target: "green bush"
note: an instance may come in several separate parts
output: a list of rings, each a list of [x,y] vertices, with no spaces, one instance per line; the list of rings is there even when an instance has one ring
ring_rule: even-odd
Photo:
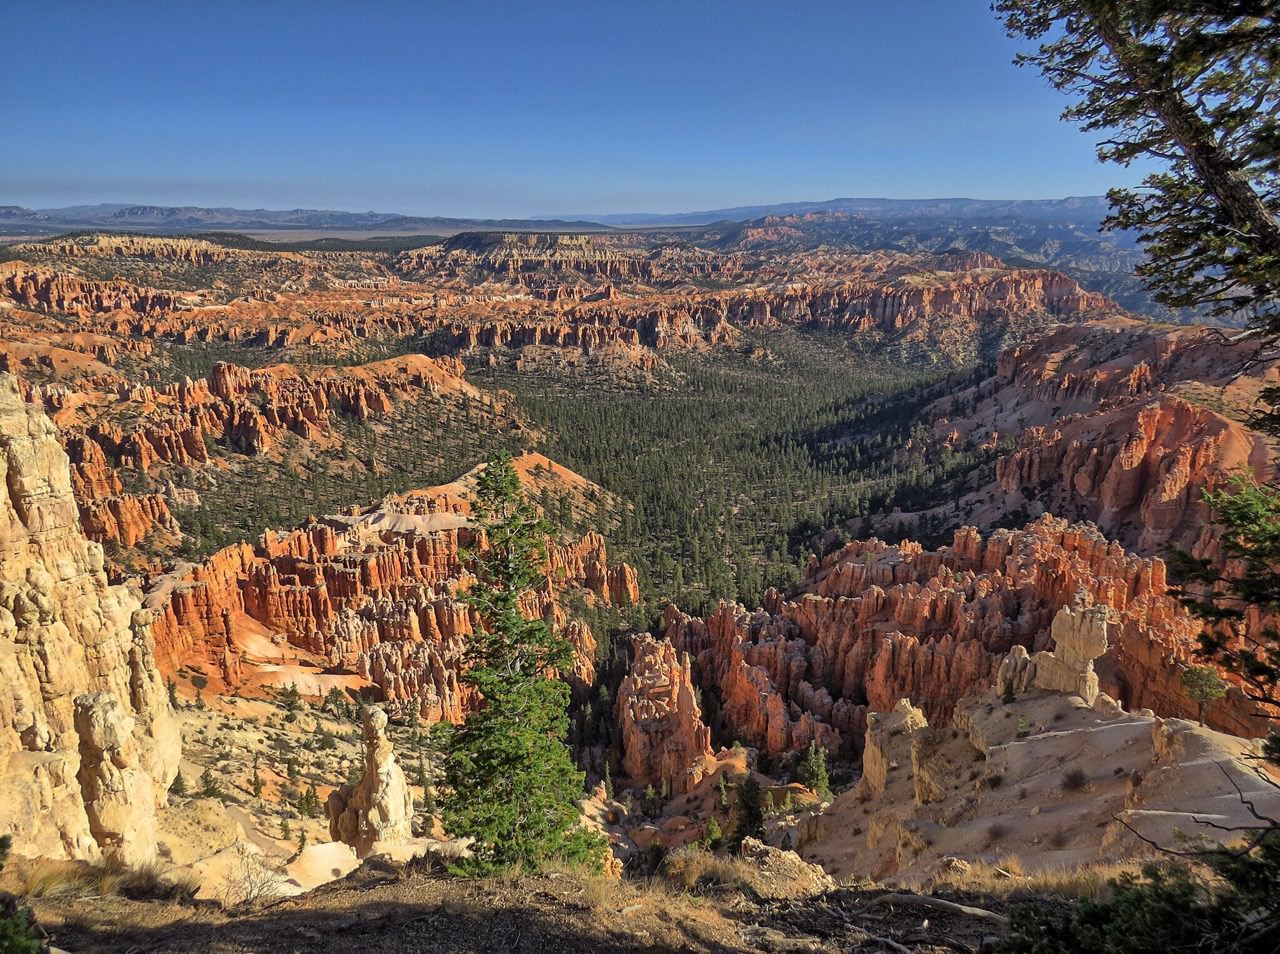
[[[43,944],[38,938],[28,910],[18,907],[17,901],[9,895],[0,894],[0,954],[39,954],[43,949]],[[12,843],[11,836],[0,836],[0,871],[4,868]]]

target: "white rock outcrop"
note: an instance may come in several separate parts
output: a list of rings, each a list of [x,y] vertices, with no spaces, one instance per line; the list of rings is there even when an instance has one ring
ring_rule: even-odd
[[[14,376],[0,373],[0,625],[0,834],[12,835],[16,854],[56,858],[142,860],[155,854],[154,829],[149,821],[178,769],[180,736],[154,656],[147,617],[135,592],[107,581],[101,547],[84,536],[72,491],[69,461],[56,437],[55,427],[41,409],[24,401]],[[127,811],[119,799],[127,794]]]
[[[386,714],[380,707],[369,707],[364,712],[363,721],[365,772],[358,783],[344,785],[330,793],[326,805],[331,837],[354,848],[358,857],[363,858],[393,845],[408,843],[412,838],[413,799],[411,790],[403,772],[396,762],[392,745],[385,732],[388,721]]]
[[[1053,619],[1051,630],[1055,643],[1055,649],[1029,655],[1023,646],[1015,646],[1002,663],[996,681],[996,690],[1001,691],[1010,685],[1016,693],[1034,688],[1079,695],[1091,707],[1097,702],[1100,694],[1098,677],[1094,669],[1094,660],[1107,652],[1110,623],[1108,609],[1103,606],[1087,607],[1063,607]]]

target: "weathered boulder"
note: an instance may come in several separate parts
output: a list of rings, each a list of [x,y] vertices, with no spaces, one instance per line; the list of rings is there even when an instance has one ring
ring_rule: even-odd
[[[1094,660],[1104,655],[1108,647],[1107,633],[1111,624],[1106,606],[1089,607],[1064,607],[1055,615],[1051,629],[1055,644],[1053,651],[1042,651],[1029,656],[1024,646],[1015,646],[1003,662],[997,675],[996,685],[1002,692],[1006,686],[1017,692],[1035,688],[1079,695],[1091,707],[1099,697],[1098,677],[1094,669]]]
[[[126,713],[115,696],[106,691],[80,695],[75,701],[75,725],[79,740],[80,766],[78,775],[91,833],[108,861],[133,866],[153,861],[156,855],[155,799],[151,792],[153,780],[141,766],[132,717]]]

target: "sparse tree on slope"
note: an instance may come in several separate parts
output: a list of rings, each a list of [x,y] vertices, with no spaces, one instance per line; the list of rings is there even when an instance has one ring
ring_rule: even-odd
[[[1208,703],[1225,696],[1228,687],[1215,668],[1210,666],[1191,666],[1183,673],[1182,684],[1187,693],[1198,704],[1198,720],[1201,726],[1205,726],[1205,714]]]
[[[461,679],[478,692],[484,702],[450,734],[443,767],[448,795],[443,801],[443,822],[451,834],[474,837],[475,870],[521,865],[532,870],[551,859],[599,861],[603,842],[580,827],[576,801],[583,792],[584,775],[574,767],[567,747],[569,688],[555,675],[573,667],[571,644],[540,620],[527,620],[521,610],[520,599],[542,583],[547,526],[522,498],[518,476],[508,456],[492,460],[477,479],[472,509],[488,545],[465,554],[476,580],[465,596],[480,622],[468,645],[468,666]]]

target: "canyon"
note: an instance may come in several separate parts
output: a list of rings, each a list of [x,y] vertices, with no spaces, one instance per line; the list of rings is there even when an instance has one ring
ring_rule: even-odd
[[[86,234],[10,244],[0,265],[0,427],[10,488],[1,602],[0,825],[21,857],[168,864],[229,898],[251,868],[293,895],[379,860],[461,853],[436,813],[438,740],[486,704],[463,678],[480,618],[468,601],[475,555],[488,545],[472,507],[484,460],[509,451],[526,501],[544,518],[545,559],[519,610],[567,638],[568,744],[586,779],[581,818],[611,845],[610,872],[651,872],[662,853],[696,850],[736,824],[744,779],[755,779],[773,807],[745,856],[816,880],[857,875],[914,887],[944,883],[957,858],[994,864],[989,832],[1016,816],[1022,786],[1046,811],[1001,848],[1052,867],[1093,864],[1136,843],[1100,811],[1154,827],[1212,798],[1208,764],[1243,765],[1277,715],[1235,680],[1201,712],[1183,684],[1203,626],[1170,591],[1171,547],[1226,566],[1221,535],[1202,497],[1238,473],[1273,482],[1279,448],[1256,421],[1280,369],[1219,329],[1150,323],[1035,258],[1009,265],[982,247],[860,245],[866,224],[846,213],[811,213],[712,228],[565,233],[464,232],[419,247],[314,251],[205,237]],[[1049,758],[1067,772],[1088,756],[1115,773],[1090,779],[1099,800],[1054,800],[1034,766]],[[800,777],[806,757],[832,767],[832,791],[822,794]]]

